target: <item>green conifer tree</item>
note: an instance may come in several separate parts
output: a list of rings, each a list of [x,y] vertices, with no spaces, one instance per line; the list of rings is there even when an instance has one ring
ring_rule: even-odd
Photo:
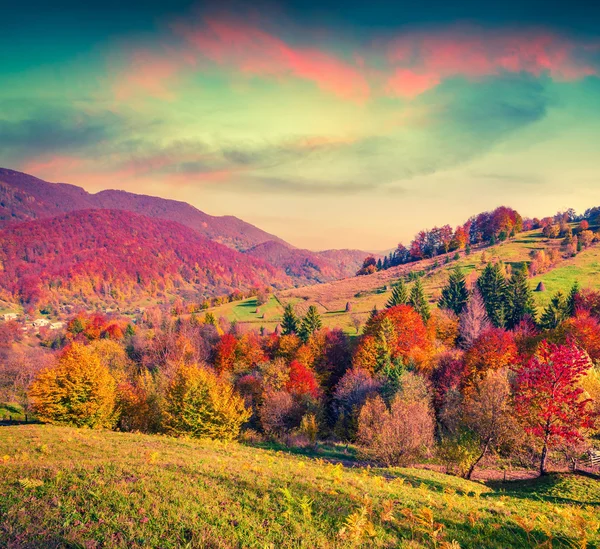
[[[457,315],[461,314],[469,299],[469,293],[467,289],[464,275],[459,267],[455,267],[450,273],[447,285],[442,290],[442,294],[439,303],[439,307],[451,310]]]
[[[576,299],[580,289],[577,280],[573,285],[570,291],[567,302],[567,309],[569,317],[575,316],[576,310]]]
[[[295,334],[298,332],[298,319],[294,311],[292,304],[288,303],[285,307],[284,312],[282,319],[281,325],[282,331],[282,335],[286,335]]]
[[[390,308],[395,306],[400,305],[406,304],[408,300],[408,296],[407,292],[406,287],[402,279],[400,279],[397,284],[393,287],[391,295],[386,305],[386,308]]]
[[[568,300],[560,290],[553,297],[541,316],[540,322],[540,326],[545,329],[556,329],[562,322],[568,318],[569,314],[568,307]]]
[[[506,279],[499,263],[488,263],[479,278],[477,284],[485,304],[487,314],[489,319],[495,327],[504,327],[505,325],[508,306],[508,288]]]
[[[311,335],[315,332],[321,329],[322,325],[321,318],[315,305],[311,305],[308,309],[307,313],[302,320],[300,327],[299,334],[300,338],[305,342],[307,342]]]
[[[429,304],[425,296],[424,290],[420,278],[418,278],[411,289],[408,303],[417,311],[422,318],[424,322],[427,322],[430,317],[430,311]]]
[[[518,325],[526,316],[530,316],[535,320],[536,312],[536,308],[533,294],[528,281],[528,271],[525,263],[522,267],[514,272],[508,284],[508,292],[506,322],[506,326],[511,329]]]

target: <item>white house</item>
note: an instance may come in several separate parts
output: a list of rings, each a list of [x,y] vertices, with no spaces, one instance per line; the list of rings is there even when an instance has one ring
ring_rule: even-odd
[[[50,323],[49,328],[52,330],[57,330],[63,328],[63,327],[65,323],[61,321],[57,321],[57,322]]]
[[[32,324],[33,326],[38,328],[48,326],[50,323],[51,322],[47,319],[43,318],[39,318],[39,319],[34,320]]]
[[[3,315],[3,320],[6,321],[10,321],[15,320],[18,318],[18,314],[16,313],[6,313],[4,314]]]

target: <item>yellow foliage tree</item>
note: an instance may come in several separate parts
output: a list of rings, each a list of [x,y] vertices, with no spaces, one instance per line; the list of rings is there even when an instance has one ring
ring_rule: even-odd
[[[116,420],[116,383],[107,366],[103,365],[97,355],[90,348],[74,342],[62,352],[55,365],[40,372],[32,384],[29,393],[29,398],[38,417],[43,421],[71,425],[79,427],[87,426],[92,428],[113,427]]]
[[[199,438],[204,437],[222,440],[232,440],[238,437],[241,427],[250,417],[251,413],[246,408],[243,400],[228,381],[219,377],[211,371],[201,366],[180,364],[177,368],[166,390],[164,418],[167,431],[178,436],[187,435]]]

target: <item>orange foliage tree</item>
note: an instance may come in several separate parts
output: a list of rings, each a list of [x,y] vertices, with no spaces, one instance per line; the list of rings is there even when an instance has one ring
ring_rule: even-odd
[[[74,342],[60,354],[55,366],[42,370],[33,382],[28,395],[35,411],[42,421],[72,425],[79,427],[85,426],[95,428],[112,427],[117,419],[115,411],[116,399],[116,383],[107,366],[103,365],[96,354],[86,346]]]

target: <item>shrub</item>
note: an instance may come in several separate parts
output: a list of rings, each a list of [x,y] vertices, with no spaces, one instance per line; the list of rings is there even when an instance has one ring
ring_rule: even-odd
[[[302,417],[302,408],[288,392],[280,390],[276,391],[267,391],[259,412],[261,422],[264,432],[271,436],[279,438],[298,426]]]
[[[205,437],[223,440],[230,440],[235,439],[239,436],[240,428],[250,417],[250,413],[246,408],[243,400],[235,391],[231,384],[206,368],[195,365],[181,365],[177,367],[167,389],[165,397],[165,425],[169,433],[176,435],[189,435],[195,437]]]
[[[32,384],[29,394],[34,409],[40,419],[52,423],[60,423],[80,427],[85,426],[94,428],[111,427],[115,424],[116,382],[109,370],[90,349],[80,344],[74,343],[65,349],[58,359],[56,365],[40,372]]]
[[[346,373],[337,385],[334,397],[334,402],[333,406],[336,417],[336,435],[343,439],[350,440],[354,440],[357,428],[357,419],[360,409],[364,404],[368,397],[377,393],[381,387],[381,383],[373,378],[371,374],[366,370],[358,368],[353,368]]]
[[[434,420],[428,387],[420,376],[407,372],[402,378],[402,387],[394,399],[389,410],[380,396],[370,398],[361,409],[358,426],[358,440],[365,456],[387,466],[400,465],[409,463],[433,446]]]
[[[138,431],[148,433],[155,433],[162,430],[162,419],[161,400],[156,381],[148,370],[144,370],[138,375],[134,376],[132,380],[121,382],[117,388],[118,405],[120,413],[118,424],[119,429],[125,431]]]

